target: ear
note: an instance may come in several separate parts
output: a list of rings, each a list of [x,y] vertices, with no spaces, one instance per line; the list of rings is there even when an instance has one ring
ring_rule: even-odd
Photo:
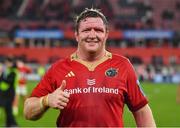
[[[106,33],[105,37],[106,35],[106,40],[108,38],[109,34],[109,30],[107,30]]]
[[[75,33],[74,33],[76,41],[78,42],[78,32],[76,30]]]

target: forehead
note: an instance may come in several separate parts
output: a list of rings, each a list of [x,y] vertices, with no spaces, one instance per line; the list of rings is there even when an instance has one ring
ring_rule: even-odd
[[[86,18],[81,21],[80,20],[79,29],[87,28],[91,28],[96,27],[105,29],[105,25],[102,19],[98,17],[90,17]]]

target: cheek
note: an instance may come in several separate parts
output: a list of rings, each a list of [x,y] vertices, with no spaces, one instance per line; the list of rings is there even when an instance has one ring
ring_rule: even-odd
[[[102,35],[98,37],[102,40],[100,41],[104,41],[102,42],[106,41],[107,38],[106,35]]]
[[[82,42],[82,40],[87,36],[85,34],[81,33],[75,35],[77,43],[78,42]]]
[[[79,41],[82,41],[88,37],[84,34],[81,34],[81,36],[79,36]]]

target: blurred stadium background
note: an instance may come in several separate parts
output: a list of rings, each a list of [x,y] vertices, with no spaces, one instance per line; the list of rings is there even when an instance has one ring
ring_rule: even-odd
[[[135,67],[137,74],[142,83],[145,92],[150,100],[150,105],[152,108],[158,126],[180,126],[180,106],[176,102],[176,89],[179,82],[180,84],[180,4],[180,0],[0,0],[0,62],[7,56],[12,56],[23,59],[34,71],[28,75],[28,87],[29,93],[40,78],[37,72],[39,67],[42,66],[46,69],[55,61],[66,57],[74,51],[75,51],[77,44],[75,40],[73,31],[74,27],[74,17],[78,14],[85,8],[95,7],[100,9],[108,18],[110,25],[110,32],[109,39],[107,43],[107,49],[114,53],[121,54],[128,57]],[[55,121],[57,114],[57,110],[51,110],[39,121],[34,122],[26,121],[23,117],[22,112],[16,117],[20,126],[55,126]],[[125,114],[125,126],[134,126],[134,123],[130,114],[126,109]],[[4,126],[4,115],[1,109],[0,112],[0,126]],[[21,109],[23,102],[20,107]]]

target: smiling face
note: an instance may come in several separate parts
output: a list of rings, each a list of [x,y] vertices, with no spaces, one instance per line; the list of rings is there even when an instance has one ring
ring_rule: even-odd
[[[105,25],[103,21],[100,17],[88,17],[80,21],[80,22],[78,30],[75,34],[76,39],[78,43],[78,50],[82,53],[100,53],[104,51],[105,49],[105,44],[108,36],[108,32]]]

